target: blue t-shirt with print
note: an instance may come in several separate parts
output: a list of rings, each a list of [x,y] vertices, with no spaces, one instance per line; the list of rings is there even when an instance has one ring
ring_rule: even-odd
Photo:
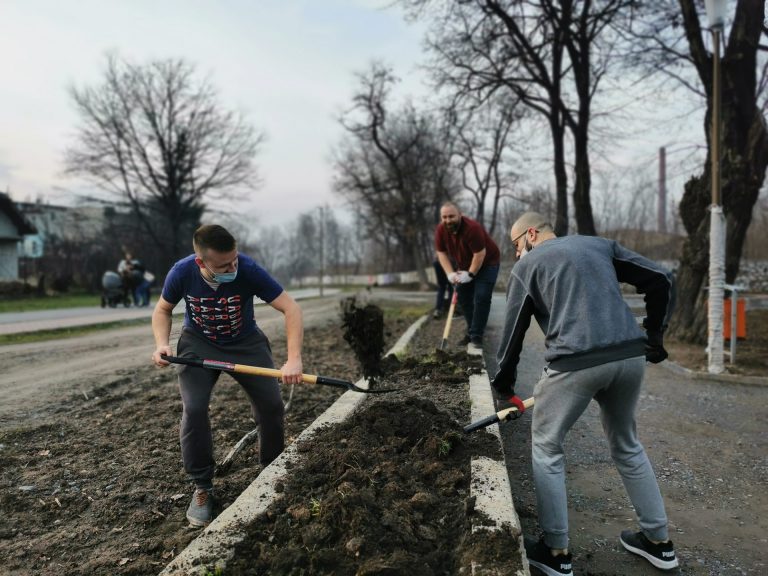
[[[184,326],[192,329],[211,340],[219,343],[232,342],[252,334],[256,329],[253,300],[255,296],[268,303],[278,297],[283,291],[282,286],[251,258],[238,252],[238,270],[236,279],[232,282],[219,284],[215,290],[204,280],[193,254],[178,261],[167,275],[161,296],[174,306],[184,297],[186,306]]]

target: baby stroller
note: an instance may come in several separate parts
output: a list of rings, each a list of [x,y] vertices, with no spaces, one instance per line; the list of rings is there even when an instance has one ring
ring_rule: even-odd
[[[101,308],[108,306],[115,309],[121,303],[126,307],[130,307],[130,292],[125,285],[122,276],[113,271],[106,271],[102,277],[102,286],[103,290],[101,298]]]

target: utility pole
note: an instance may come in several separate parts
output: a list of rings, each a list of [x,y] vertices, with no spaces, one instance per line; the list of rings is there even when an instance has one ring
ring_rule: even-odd
[[[320,258],[319,275],[319,294],[322,298],[324,294],[323,287],[323,283],[325,271],[324,237],[325,221],[325,207],[320,205],[319,243]]]
[[[667,233],[667,217],[666,212],[667,200],[666,177],[666,152],[665,147],[660,147],[659,152],[659,171],[658,194],[657,219],[657,231],[661,233]]]

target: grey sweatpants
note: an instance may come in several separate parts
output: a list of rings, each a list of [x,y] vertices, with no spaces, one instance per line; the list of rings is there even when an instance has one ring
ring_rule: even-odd
[[[566,434],[586,409],[593,398],[598,402],[603,430],[609,443],[611,456],[621,476],[628,495],[636,511],[641,529],[651,540],[666,540],[668,536],[665,508],[653,470],[643,447],[637,439],[635,413],[645,368],[645,357],[637,357],[570,372],[558,372],[547,368],[534,388],[535,405],[532,422],[532,462],[540,526],[544,534],[545,543],[552,548],[568,548],[568,519],[565,481],[563,444]]]
[[[180,433],[181,450],[185,471],[199,488],[212,489],[215,466],[213,451],[213,441],[209,416],[209,403],[213,388],[220,374],[218,370],[178,364],[179,385],[183,406]],[[233,377],[248,395],[254,420],[260,426],[259,437],[260,462],[267,465],[284,450],[284,407],[277,378],[231,373]],[[185,327],[182,332],[177,347],[177,355],[181,357],[195,357],[270,368],[274,366],[268,339],[260,330],[238,342],[231,344],[217,344]]]

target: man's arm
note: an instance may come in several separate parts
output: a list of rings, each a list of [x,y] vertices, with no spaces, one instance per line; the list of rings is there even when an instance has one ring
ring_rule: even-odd
[[[439,262],[441,266],[445,272],[446,276],[450,277],[450,276],[454,271],[453,266],[450,260],[448,253],[446,252],[437,251],[437,257]]]
[[[534,312],[533,300],[520,285],[512,285],[509,290],[505,316],[505,323],[497,355],[498,365],[498,371],[492,380],[492,384],[497,393],[501,395],[514,395],[514,388],[516,381],[517,367],[525,335]],[[518,282],[512,274],[510,282]]]
[[[287,346],[287,360],[281,369],[281,379],[286,384],[292,384],[301,382],[303,368],[301,355],[303,343],[303,321],[301,308],[287,292],[283,291],[280,295],[269,303],[275,309],[284,314]]]
[[[473,253],[472,260],[469,267],[468,272],[474,276],[478,273],[484,261],[486,254],[486,250],[484,247],[481,251]]]
[[[172,312],[175,306],[160,296],[157,302],[152,315],[152,327],[156,348],[152,356],[153,362],[158,366],[164,367],[170,364],[161,358],[161,354],[172,355],[172,351],[170,345],[170,337],[172,322]]]

